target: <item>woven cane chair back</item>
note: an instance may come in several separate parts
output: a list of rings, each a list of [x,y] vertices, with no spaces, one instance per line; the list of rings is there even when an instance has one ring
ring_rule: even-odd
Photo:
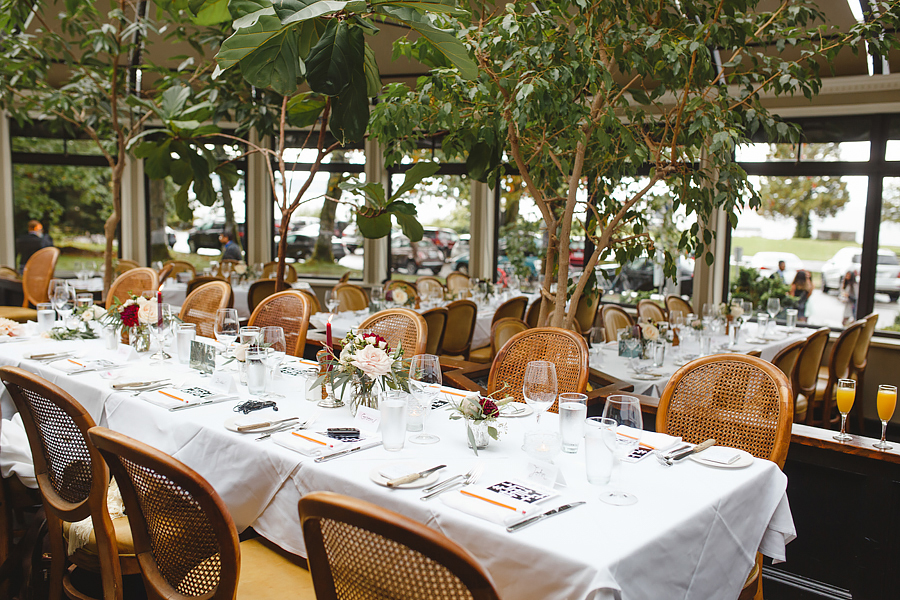
[[[226,308],[233,305],[233,297],[230,284],[224,281],[218,280],[202,285],[189,294],[185,300],[179,315],[180,321],[197,324],[197,334],[206,337],[215,338],[215,320],[217,309]]]
[[[771,362],[783,372],[791,383],[793,390],[794,374],[799,356],[806,342],[805,338],[794,342],[785,347],[777,353]],[[794,398],[796,398],[796,390],[794,390]]]
[[[617,337],[617,333],[619,329],[633,326],[634,322],[630,315],[619,306],[606,304],[602,307],[601,314],[604,330],[605,338],[607,342],[616,341]]]
[[[145,291],[156,291],[159,285],[158,276],[155,270],[145,267],[138,267],[129,270],[116,278],[111,285],[106,298],[106,308],[109,309],[117,298],[120,303],[124,303],[132,294],[139,296]]]
[[[834,395],[839,379],[849,378],[851,363],[858,339],[866,323],[864,320],[858,320],[843,330],[833,345],[828,364],[828,378],[822,397],[817,399],[817,405],[821,399],[822,411],[822,416],[821,420],[815,418],[811,407],[807,414],[807,424],[820,424],[827,428],[832,418],[831,414],[834,403]]]
[[[425,320],[427,326],[428,336],[426,347],[426,354],[439,355],[442,351],[442,344],[445,333],[449,312],[447,308],[443,307],[436,307],[423,312],[422,316]]]
[[[264,265],[261,278],[268,279],[274,279],[277,275],[278,261],[270,261]],[[288,283],[296,282],[298,278],[297,272],[294,266],[290,264],[285,264],[285,281]]]
[[[340,312],[361,310],[369,306],[369,299],[367,294],[363,288],[354,284],[344,283],[340,283],[332,289],[339,301],[339,305],[337,309]]]
[[[209,484],[196,473],[175,459],[145,444],[103,427],[93,427],[89,435],[118,482],[130,523],[137,556],[146,588],[155,597],[176,600],[193,598],[216,599],[234,599],[240,568],[240,553],[236,529],[225,504]]]
[[[261,279],[252,283],[249,288],[247,297],[248,307],[251,312],[266,298],[270,296],[276,292],[277,281],[273,279]]]
[[[471,288],[471,279],[466,275],[457,271],[453,271],[446,276],[446,285],[448,292],[454,295],[458,292],[468,290]]]
[[[420,295],[429,295],[434,298],[443,298],[445,289],[440,280],[435,277],[429,276],[422,276],[417,278],[416,285],[418,291]]]
[[[819,329],[807,338],[806,343],[799,354],[795,371],[795,392],[810,397],[814,394],[818,378],[819,369],[829,337],[830,331],[826,326]]]
[[[873,313],[860,320],[866,321],[858,338],[851,360],[851,367],[853,372],[859,372],[865,370],[867,362],[867,355],[871,340],[878,321],[878,314]]]
[[[491,583],[490,577],[468,552],[438,532],[405,516],[361,500],[328,492],[313,492],[303,497],[298,504],[317,600],[366,600],[378,598],[423,598],[447,600],[497,600],[498,596]]]
[[[140,266],[136,261],[125,259],[118,259],[115,268],[114,272],[114,276],[117,277],[131,269],[139,268]]]
[[[383,288],[386,298],[388,292],[393,292],[396,290],[402,290],[412,301],[414,305],[418,305],[418,297],[419,297],[417,288],[415,284],[402,280],[390,280],[384,283]]]
[[[559,393],[573,392],[584,393],[588,382],[589,370],[589,356],[587,344],[580,334],[561,328],[546,327],[528,329],[513,336],[498,352],[492,363],[487,387],[489,394],[502,388],[504,392],[517,401],[524,402],[522,387],[527,363],[531,361],[544,360],[555,364]],[[558,401],[554,401],[549,412],[558,412]]]
[[[468,358],[475,329],[477,314],[477,305],[471,300],[464,299],[452,302],[446,306],[448,310],[448,327],[446,328],[442,346],[444,354]]]
[[[381,311],[367,318],[360,324],[359,329],[366,329],[370,330],[386,339],[393,350],[400,344],[403,350],[403,356],[407,358],[420,354],[424,354],[426,349],[428,336],[427,325],[423,317],[413,310],[399,308]]]
[[[318,298],[315,293],[309,290],[298,290],[306,297],[309,302],[310,306],[311,314],[314,314],[322,312],[321,305]]]
[[[255,309],[248,320],[248,325],[261,327],[270,326],[281,326],[284,331],[287,355],[302,357],[305,348],[310,312],[309,302],[303,294],[294,290],[287,290],[268,296]]]
[[[23,271],[22,282],[24,301],[22,306],[27,308],[30,304],[35,306],[39,303],[49,302],[49,283],[53,277],[57,260],[61,251],[55,247],[47,247],[36,251],[27,261]]]
[[[504,318],[513,318],[523,320],[528,303],[527,297],[523,296],[517,296],[501,304],[495,312],[492,318],[492,323]]]
[[[756,457],[770,460],[783,467],[790,442],[793,409],[792,392],[787,377],[774,365],[760,358],[738,355],[713,355],[692,361],[677,371],[669,381],[660,400],[656,422],[656,431],[683,437],[686,442],[698,443],[710,438],[715,439],[718,445],[742,449]]]
[[[495,321],[492,325],[491,330],[491,348],[492,358],[496,356],[502,346],[515,335],[525,330],[529,329],[528,324],[520,319],[509,317]]]
[[[648,299],[638,301],[637,310],[639,318],[645,321],[649,320],[655,322],[667,321],[667,316],[666,311],[655,302]]]
[[[172,265],[172,270],[169,276],[176,279],[179,274],[185,272],[190,273],[192,280],[196,275],[196,269],[190,262],[173,260],[165,262],[163,266],[164,267]]]
[[[595,292],[591,293],[585,292],[580,296],[576,311],[575,320],[583,334],[588,334],[594,326],[600,305],[600,296]]]
[[[668,295],[665,300],[666,308],[668,313],[677,312],[681,312],[685,318],[694,311],[690,304],[678,295]]]

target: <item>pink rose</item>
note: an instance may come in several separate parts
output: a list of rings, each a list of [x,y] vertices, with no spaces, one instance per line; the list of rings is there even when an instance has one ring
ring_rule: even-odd
[[[366,345],[361,349],[356,352],[351,363],[355,367],[361,370],[366,375],[370,377],[383,376],[387,375],[391,370],[392,360],[386,352],[370,345]]]

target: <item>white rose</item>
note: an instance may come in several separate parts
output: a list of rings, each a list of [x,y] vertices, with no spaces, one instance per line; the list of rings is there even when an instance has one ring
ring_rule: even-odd
[[[744,313],[743,309],[741,306],[737,305],[733,305],[731,308],[731,316],[735,318],[737,318],[741,317]]]
[[[366,375],[370,377],[383,376],[389,373],[393,362],[387,353],[372,346],[367,345],[356,352],[351,363],[355,367],[361,370]]]
[[[156,324],[158,320],[158,311],[156,302],[148,302],[139,307],[138,316],[139,322],[143,324]]]
[[[647,323],[641,325],[642,331],[642,336],[646,339],[650,341],[656,341],[659,337],[659,331],[654,325]]]
[[[4,335],[13,337],[18,334],[20,327],[20,323],[4,318],[0,318],[0,335]]]
[[[481,409],[480,404],[480,398],[478,394],[469,394],[460,403],[460,410],[466,417],[476,417],[479,413]]]
[[[88,322],[92,321],[94,317],[93,312],[90,308],[88,308],[81,314],[81,318],[84,322]]]
[[[393,292],[393,298],[394,302],[398,304],[405,305],[409,299],[408,294],[401,289],[394,289]]]
[[[353,356],[352,348],[349,344],[344,346],[340,354],[339,359],[340,363],[345,365],[351,363]]]
[[[241,344],[237,344],[234,352],[236,360],[240,362],[246,362],[246,354],[250,344]]]
[[[238,263],[240,264],[235,265],[233,269],[236,274],[242,275],[246,273],[247,271],[247,265],[243,263]]]

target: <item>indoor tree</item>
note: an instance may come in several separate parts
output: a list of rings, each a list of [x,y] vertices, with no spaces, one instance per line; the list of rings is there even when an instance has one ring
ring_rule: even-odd
[[[713,231],[701,227],[716,209],[727,213],[733,227],[737,219],[736,208],[744,203],[757,208],[760,198],[748,183],[746,173],[730,159],[735,147],[763,129],[771,139],[790,138],[797,132],[764,107],[760,95],[815,95],[821,87],[819,68],[843,50],[855,51],[866,42],[871,50],[883,53],[898,43],[895,37],[882,35],[898,23],[898,3],[874,3],[871,18],[843,33],[827,25],[814,3],[784,1],[768,13],[754,0],[700,0],[686,4],[672,0],[569,0],[485,4],[482,13],[447,17],[447,24],[464,36],[479,67],[477,78],[464,78],[457,68],[416,41],[401,40],[395,50],[433,66],[430,76],[420,79],[414,91],[401,84],[390,85],[375,109],[372,131],[385,144],[388,163],[400,161],[421,136],[440,135],[446,156],[465,156],[470,175],[495,186],[510,162],[542,214],[549,240],[543,265],[541,322],[571,327],[579,297],[594,280],[594,268],[602,258],[624,264],[653,249],[648,229],[647,195],[658,183],[667,185],[674,199],[673,208],[696,216],[697,222],[681,235],[679,246],[712,264]],[[569,241],[577,209],[587,215],[582,225],[595,250],[585,261],[583,274],[569,281]],[[671,252],[665,252],[665,273],[674,277],[675,265]],[[624,195],[620,183],[630,179],[641,183]],[[550,292],[553,283],[561,293]]]

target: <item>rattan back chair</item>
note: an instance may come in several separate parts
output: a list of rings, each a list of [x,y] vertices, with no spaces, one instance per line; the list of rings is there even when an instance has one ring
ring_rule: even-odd
[[[136,552],[145,588],[150,598],[173,600],[232,600],[236,598],[313,598],[311,579],[307,570],[284,561],[278,553],[268,550],[255,539],[239,543],[237,531],[227,507],[211,485],[193,470],[167,454],[129,437],[102,427],[93,427],[88,434],[119,483],[122,496],[128,514]]]
[[[133,294],[140,297],[143,291],[156,291],[159,285],[158,276],[154,269],[146,267],[138,267],[129,270],[116,278],[112,283],[107,294],[105,305],[108,310],[117,299],[122,304]]]
[[[300,290],[296,290],[301,292],[306,297],[309,302],[310,306],[311,314],[314,314],[322,312],[321,305],[318,298],[315,293],[310,290],[302,289]]]
[[[555,364],[559,393],[573,392],[584,393],[588,382],[589,372],[589,355],[588,348],[583,336],[575,332],[561,328],[548,327],[544,328],[531,328],[514,335],[498,352],[492,364],[487,385],[488,394],[500,389],[517,401],[524,402],[522,387],[527,363],[531,361],[544,360]],[[558,412],[558,401],[554,401],[549,412]]]
[[[501,347],[515,335],[530,328],[523,320],[511,317],[507,317],[496,321],[492,323],[491,332],[491,348],[492,360],[496,357]]]
[[[433,355],[441,355],[443,339],[445,334],[449,311],[444,307],[437,307],[421,312],[422,316],[426,323],[428,334],[425,353]]]
[[[446,285],[448,292],[454,296],[459,292],[471,289],[471,281],[468,275],[465,274],[458,271],[453,271],[446,276]]]
[[[793,396],[796,397],[796,390],[793,390],[794,384],[794,375],[799,357],[804,345],[806,344],[807,339],[802,339],[791,343],[780,350],[773,358],[771,362],[784,373],[792,385]]]
[[[172,275],[174,268],[172,264],[164,264],[157,272],[158,283],[161,287],[165,281]]]
[[[530,305],[526,312],[525,321],[530,327],[537,327],[540,315],[541,306],[542,302],[542,298],[538,298]]]
[[[667,313],[677,312],[681,312],[683,317],[686,317],[690,314],[694,313],[694,311],[690,304],[681,297],[677,295],[669,295],[665,297],[665,302]]]
[[[607,304],[602,307],[601,312],[601,318],[603,323],[605,339],[609,342],[617,340],[617,333],[619,329],[630,327],[634,326],[634,321],[630,315],[623,309],[617,305]]]
[[[179,319],[184,322],[197,324],[197,334],[206,337],[215,338],[215,320],[217,309],[226,308],[233,306],[233,294],[230,284],[224,281],[219,280],[207,283],[197,288],[187,296],[179,314]]]
[[[233,259],[222,259],[219,265],[217,274],[221,277],[228,279],[235,268],[241,261]]]
[[[361,287],[354,284],[346,283],[338,283],[332,290],[338,299],[339,303],[337,311],[341,312],[346,311],[354,311],[361,310],[369,306],[369,297],[365,290]]]
[[[650,299],[643,299],[638,302],[637,307],[637,311],[639,319],[646,321],[658,322],[667,321],[667,314],[665,309],[659,306],[659,304]]]
[[[261,277],[265,279],[274,279],[277,275],[278,261],[270,261],[264,265]],[[285,263],[285,281],[288,283],[292,283],[297,281],[298,275],[295,267],[291,264]]]
[[[126,259],[118,259],[114,271],[114,276],[118,277],[129,270],[139,268],[140,264],[135,261]]]
[[[248,307],[251,312],[266,298],[270,296],[276,292],[277,281],[273,279],[261,279],[252,283],[249,288],[247,297]]]
[[[464,299],[451,302],[446,307],[448,311],[448,326],[445,331],[442,347],[443,355],[452,357],[460,356],[464,359],[468,359],[477,319],[477,306],[472,300]]]
[[[808,408],[806,423],[810,425],[817,425],[827,428],[836,423],[840,417],[831,417],[835,405],[834,398],[838,380],[850,377],[850,368],[856,344],[866,322],[862,319],[851,324],[842,331],[832,347],[828,362],[828,379],[824,382],[819,378],[816,388],[815,393]],[[817,408],[820,412],[820,417],[816,419]]]
[[[758,458],[770,460],[783,468],[790,442],[793,406],[790,382],[782,371],[771,363],[760,358],[737,354],[727,355],[719,354],[696,359],[679,369],[668,382],[660,399],[656,421],[656,431],[675,436],[681,436],[685,441],[696,444],[711,438],[716,440],[717,445],[741,449]]]
[[[186,261],[175,260],[171,260],[164,263],[163,267],[172,266],[172,268],[169,277],[176,279],[179,274],[185,272],[190,273],[191,279],[196,278],[196,269],[192,264]]]
[[[383,285],[383,289],[385,293],[385,298],[387,298],[389,292],[392,296],[396,290],[402,290],[412,302],[413,305],[418,306],[418,291],[416,285],[410,282],[402,280],[388,280]]]
[[[520,320],[524,319],[525,313],[528,303],[527,297],[523,296],[517,296],[501,304],[495,312],[492,318],[492,324],[500,319],[507,318],[515,318]]]
[[[54,274],[55,268],[60,252],[59,248],[53,247],[47,247],[36,251],[27,261],[22,274],[22,287],[24,299],[22,306],[26,308],[30,305],[35,306],[39,303],[49,302],[49,284]]]
[[[600,295],[596,292],[591,292],[585,291],[580,297],[576,309],[575,320],[582,334],[589,335],[595,323],[600,306]]]
[[[286,353],[291,356],[302,357],[305,349],[307,332],[311,311],[308,300],[304,294],[295,290],[288,290],[273,294],[265,298],[253,311],[247,325],[260,327],[271,326],[281,326],[284,331],[286,346]]]
[[[10,267],[4,266],[0,266],[0,279],[13,280],[19,280],[20,278],[18,272],[14,269]]]
[[[416,281],[416,288],[420,295],[430,296],[434,298],[443,298],[445,291],[444,286],[437,277],[431,276],[419,276]]]
[[[808,416],[808,408],[811,400],[814,396],[818,380],[819,366],[822,360],[829,337],[830,328],[824,327],[819,329],[807,338],[797,358],[792,380],[794,396],[794,417],[797,422],[805,421]]]
[[[864,377],[867,364],[867,356],[872,337],[876,328],[878,317],[877,313],[872,313],[860,320],[866,321],[858,338],[851,360],[850,373],[850,378],[856,380],[858,389],[862,390],[864,383]],[[860,431],[864,431],[864,403],[860,402],[854,406],[855,411],[857,414],[857,424]]]
[[[106,464],[88,438],[88,430],[96,424],[85,409],[64,390],[36,375],[15,367],[2,367],[0,377],[22,417],[32,454],[36,476],[44,505],[51,553],[50,578],[50,598],[59,599],[64,593],[70,597],[78,597],[68,569],[69,563],[100,574],[104,600],[123,598],[122,573],[137,573],[137,566],[127,536],[122,536],[122,547],[117,549],[117,536],[107,508],[107,492],[110,479]],[[90,517],[93,525],[93,541],[68,556],[64,532],[68,532],[67,525]],[[127,518],[115,519],[127,531]]]
[[[360,324],[359,329],[365,329],[370,330],[386,339],[392,350],[401,344],[405,358],[425,353],[428,336],[427,324],[421,314],[409,309],[398,308],[381,311],[370,316]]]
[[[347,269],[340,277],[338,281],[340,283],[346,283],[350,280],[351,271]]]
[[[216,276],[197,276],[187,283],[186,288],[186,295],[189,295],[195,290],[201,286],[211,282],[224,281],[224,279],[220,277]]]
[[[449,600],[499,600],[489,575],[469,553],[441,533],[405,516],[362,500],[328,492],[313,492],[300,499],[298,507],[317,600],[357,600],[381,598],[423,598]]]

